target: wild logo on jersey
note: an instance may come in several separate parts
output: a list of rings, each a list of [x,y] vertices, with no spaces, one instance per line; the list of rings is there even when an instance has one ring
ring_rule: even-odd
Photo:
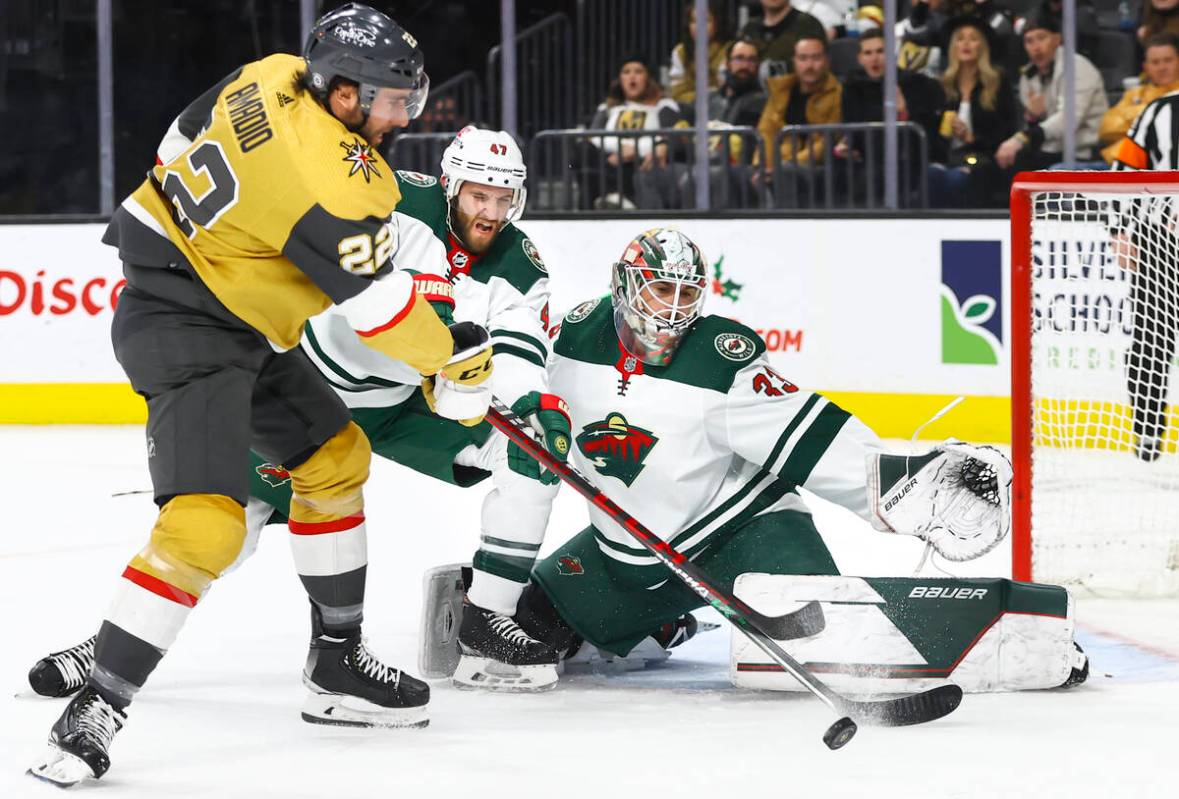
[[[629,424],[621,414],[611,412],[605,420],[586,425],[576,439],[578,447],[584,455],[603,476],[619,478],[628,488],[644,468],[644,461],[659,439],[649,431]]]
[[[282,467],[278,465],[270,463],[265,463],[256,467],[257,474],[269,485],[276,488],[290,482],[290,475],[288,471]]]
[[[556,563],[559,574],[567,576],[574,576],[584,574],[584,568],[579,558],[575,556],[567,554],[559,558]]]

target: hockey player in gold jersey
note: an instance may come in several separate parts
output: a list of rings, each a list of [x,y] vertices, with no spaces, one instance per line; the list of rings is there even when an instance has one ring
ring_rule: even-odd
[[[319,553],[320,572],[300,572],[311,600],[313,635],[303,680],[312,693],[303,712],[307,720],[368,726],[422,726],[429,686],[376,659],[360,637],[365,570],[363,554],[363,486],[368,474],[370,442],[297,345],[306,319],[335,303],[365,346],[414,367],[440,391],[483,382],[491,368],[487,331],[470,323],[445,327],[426,300],[417,300],[410,273],[392,268],[398,242],[388,221],[400,198],[390,167],[373,148],[420,112],[429,88],[415,39],[390,18],[365,6],[350,3],[318,20],[300,57],[277,54],[243,66],[188,105],[167,132],[155,168],[113,216],[103,241],[118,248],[127,281],[111,327],[115,353],[135,389],[148,402],[147,455],[159,515],[146,546],[131,560],[96,639],[94,665],[86,684],[51,729],[48,752],[30,772],[65,787],[108,770],[110,741],[126,720],[125,709],[175,639],[185,619],[209,586],[237,557],[244,538],[251,448],[291,473],[290,529]]]

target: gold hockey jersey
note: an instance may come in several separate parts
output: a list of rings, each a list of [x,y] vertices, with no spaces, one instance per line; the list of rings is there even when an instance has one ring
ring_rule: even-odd
[[[143,184],[123,203],[123,210],[178,248],[200,279],[233,315],[255,328],[282,350],[297,346],[306,319],[361,292],[388,266],[396,245],[394,228],[386,223],[401,197],[390,167],[366,142],[327,112],[299,82],[306,65],[298,56],[274,55],[242,67],[196,100],[175,122],[161,145],[160,160]],[[113,241],[125,252],[125,241]]]

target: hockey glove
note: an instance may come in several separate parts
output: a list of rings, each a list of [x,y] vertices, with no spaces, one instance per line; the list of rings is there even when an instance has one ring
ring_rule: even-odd
[[[979,557],[994,548],[1006,535],[1010,526],[1010,490],[1013,474],[1010,462],[1002,453],[991,447],[979,447],[951,440],[920,456],[903,456],[875,453],[867,456],[869,502],[873,526],[883,531],[915,535],[929,542],[940,555],[951,561],[965,561]]]
[[[449,327],[453,340],[453,356],[437,375],[423,377],[422,386],[423,395],[430,409],[440,416],[458,421],[465,426],[476,426],[483,420],[492,397],[490,385],[487,381],[493,370],[491,340],[485,328],[471,322],[460,322]]]
[[[539,435],[547,450],[561,461],[567,461],[571,442],[571,422],[567,405],[564,400],[555,395],[533,391],[523,396],[512,405],[512,411],[533,428]],[[545,485],[552,485],[560,480],[557,475],[542,468],[539,463],[513,442],[509,442],[507,454],[509,468],[519,474],[538,480]]]

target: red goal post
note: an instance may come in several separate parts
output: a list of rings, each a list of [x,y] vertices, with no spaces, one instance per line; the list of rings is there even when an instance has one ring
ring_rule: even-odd
[[[1165,453],[1151,464],[1135,452],[1135,410],[1125,387],[1127,342],[1141,337],[1131,329],[1142,322],[1131,294],[1129,273],[1146,268],[1145,244],[1127,261],[1124,245],[1114,243],[1132,209],[1179,207],[1179,172],[1043,172],[1017,173],[1010,196],[1010,278],[1012,363],[1012,572],[1016,580],[1072,582],[1105,594],[1173,594],[1179,585],[1179,536],[1167,527],[1179,528],[1179,513],[1161,521],[1158,531],[1151,522],[1125,522],[1148,528],[1140,537],[1133,529],[1117,530],[1097,519],[1113,512],[1115,521],[1132,518],[1140,503],[1179,501],[1179,455],[1174,450],[1174,436],[1162,438]],[[1106,495],[1107,482],[1127,485],[1127,494]],[[1056,508],[1064,520],[1059,531],[1046,510]],[[1092,518],[1095,531],[1084,530],[1087,516]],[[1119,574],[1113,578],[1102,572],[1107,566]],[[1168,412],[1164,390],[1162,414]]]

